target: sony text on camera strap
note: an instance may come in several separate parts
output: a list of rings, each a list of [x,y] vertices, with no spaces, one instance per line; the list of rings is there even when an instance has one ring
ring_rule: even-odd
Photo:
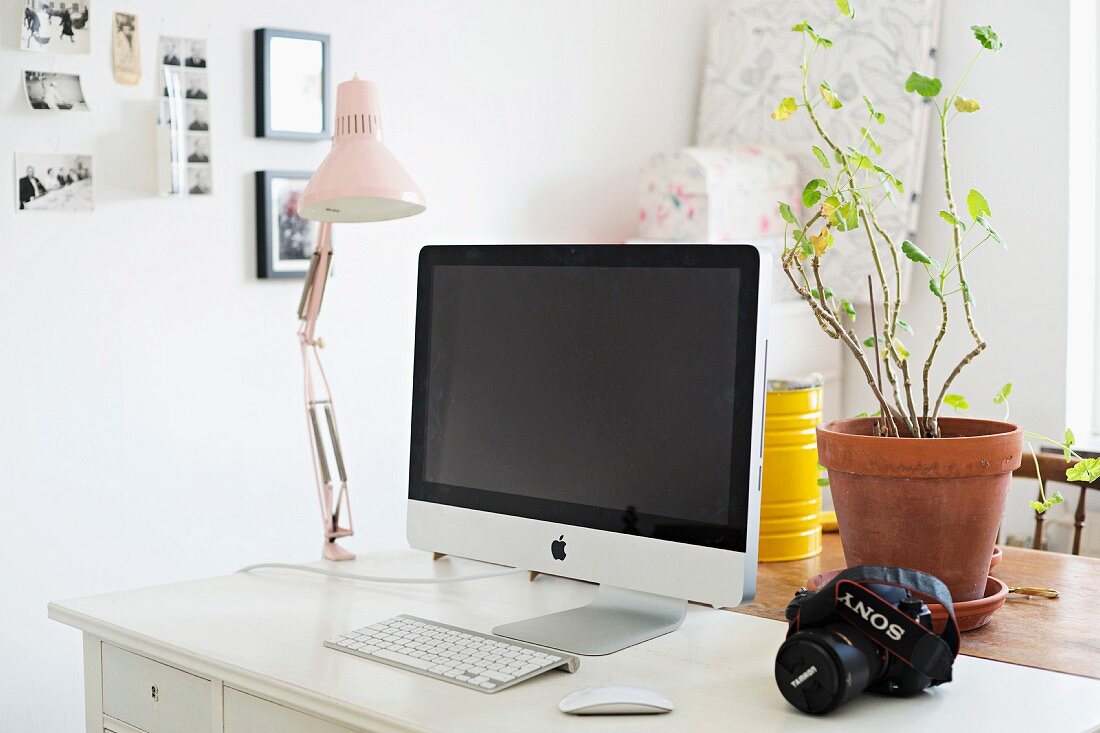
[[[940,580],[928,574],[911,569],[864,565],[847,569],[835,576],[821,591],[832,585],[832,592],[820,592],[805,601],[789,629],[788,636],[798,631],[802,619],[808,622],[836,613],[874,642],[932,680],[933,686],[950,681],[952,664],[958,653],[960,640],[950,593]],[[893,586],[907,590],[912,596],[928,603],[940,603],[947,612],[947,622],[941,635],[936,635],[895,606],[866,587],[868,583]]]

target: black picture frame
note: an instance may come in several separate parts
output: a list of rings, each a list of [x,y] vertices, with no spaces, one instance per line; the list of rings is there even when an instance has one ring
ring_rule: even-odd
[[[330,35],[273,28],[259,28],[254,30],[255,100],[255,136],[261,138],[310,141],[327,139],[331,136],[330,51]],[[322,88],[321,101],[322,129],[315,132],[306,132],[277,129],[273,126],[271,116],[272,85],[271,70],[271,41],[276,38],[288,38],[320,42],[322,46]]]
[[[305,171],[264,170],[255,172],[256,201],[257,275],[258,279],[280,279],[303,280],[308,269],[309,257],[299,260],[295,257],[295,262],[301,262],[300,268],[290,269],[280,266],[280,233],[272,226],[274,207],[279,204],[272,197],[273,184],[280,180],[296,180],[307,181],[313,174]],[[311,232],[307,235],[311,246],[315,245],[315,232]],[[318,222],[311,222],[312,227],[318,226]]]

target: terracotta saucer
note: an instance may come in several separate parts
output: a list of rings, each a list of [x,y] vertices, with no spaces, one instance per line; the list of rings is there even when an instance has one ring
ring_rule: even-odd
[[[992,573],[993,568],[1002,560],[1003,556],[1003,549],[999,546],[995,546],[991,557],[990,566],[990,570]]]
[[[961,631],[970,631],[981,627],[988,623],[994,612],[1004,606],[1008,593],[1008,586],[999,579],[988,576],[984,598],[954,604],[956,618]],[[928,604],[932,616],[934,632],[940,633],[946,622],[946,612],[942,604]],[[809,579],[805,587],[810,590],[816,590],[830,580],[844,568],[824,572]]]

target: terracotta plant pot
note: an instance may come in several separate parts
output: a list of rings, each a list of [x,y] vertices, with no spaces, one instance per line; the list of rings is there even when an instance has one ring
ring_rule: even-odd
[[[1010,423],[962,418],[940,418],[942,439],[886,438],[874,435],[874,417],[833,421],[817,429],[819,461],[828,471],[847,566],[866,564],[907,567],[931,573],[948,585],[954,601],[970,601],[984,596],[992,553],[1011,479],[1011,472],[1020,466],[1024,431]]]

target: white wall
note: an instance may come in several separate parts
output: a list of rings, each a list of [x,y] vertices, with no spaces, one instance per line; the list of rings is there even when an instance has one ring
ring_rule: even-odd
[[[263,141],[252,138],[252,29],[267,26],[330,32],[336,81],[358,72],[379,84],[388,141],[424,190],[430,209],[417,219],[373,225],[341,225],[336,232],[336,269],[320,331],[331,345],[326,354],[340,408],[358,530],[354,550],[403,544],[416,250],[421,243],[469,241],[620,241],[635,234],[635,172],[650,152],[691,142],[708,0],[368,1],[311,3],[282,0],[95,1],[91,56],[57,57],[15,50],[21,0],[0,0],[5,34],[0,52],[0,274],[0,394],[0,731],[77,731],[82,705],[78,633],[45,620],[46,601],[224,572],[255,561],[312,559],[320,552],[319,527],[299,399],[300,379],[294,332],[297,285],[255,280],[252,171],[262,168],[311,170],[327,152],[327,144]],[[215,197],[160,200],[154,191],[152,106],[157,32],[209,38]],[[15,214],[11,159],[16,151],[93,152],[97,201],[94,214]],[[31,113],[16,78],[21,67],[82,73],[92,113]],[[116,86],[111,76],[108,14],[116,10],[139,13],[146,74],[138,87]]]

